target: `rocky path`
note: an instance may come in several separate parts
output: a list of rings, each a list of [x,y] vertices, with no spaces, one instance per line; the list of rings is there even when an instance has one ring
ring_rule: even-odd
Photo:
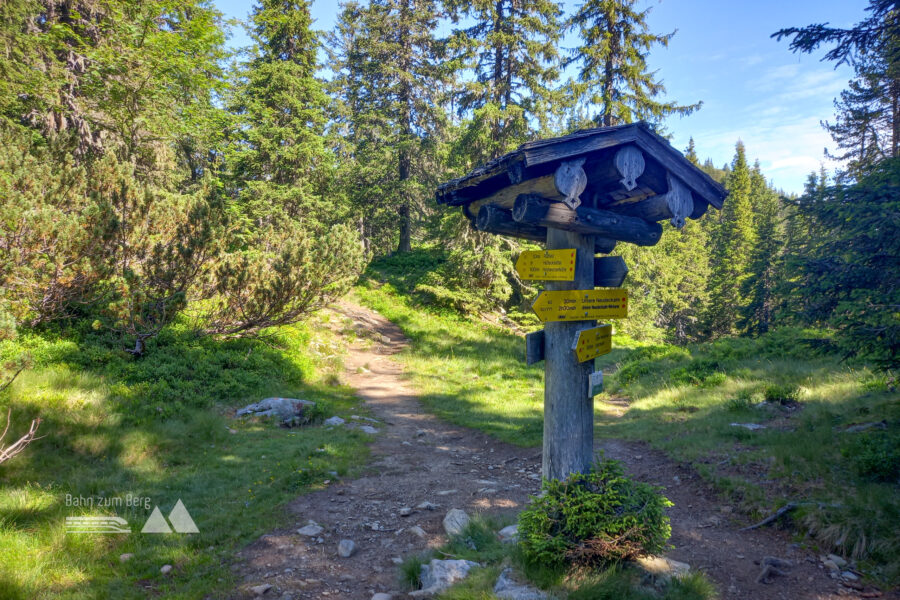
[[[346,382],[355,388],[377,422],[351,418],[349,423],[377,428],[371,461],[363,477],[352,481],[339,481],[318,492],[300,496],[289,507],[296,525],[266,534],[240,552],[235,567],[241,584],[234,598],[259,596],[289,600],[313,598],[369,599],[378,592],[402,599],[396,564],[402,557],[441,545],[444,540],[442,520],[449,509],[462,508],[470,514],[514,515],[539,488],[540,449],[513,447],[475,431],[448,424],[425,412],[403,379],[401,366],[390,357],[406,345],[401,330],[378,314],[359,306],[343,303],[336,310],[353,320],[358,332],[368,332],[368,339],[356,340],[346,360]],[[690,469],[645,446],[600,439],[596,445],[610,457],[622,460],[635,478],[666,487],[666,495],[676,504],[670,511],[673,529],[671,558],[705,571],[719,587],[722,598],[785,599],[828,599],[848,596],[877,597],[841,585],[830,577],[815,556],[791,543],[788,537],[772,530],[738,531],[746,523],[718,498]],[[768,555],[791,561],[794,566],[767,585],[756,581],[762,568],[756,563]],[[352,540],[355,549],[348,558],[338,554],[340,540]]]

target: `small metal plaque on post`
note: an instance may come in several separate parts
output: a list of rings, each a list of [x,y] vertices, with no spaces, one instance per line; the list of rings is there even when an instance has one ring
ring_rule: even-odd
[[[590,374],[588,381],[588,397],[591,398],[597,395],[603,391],[603,374],[601,370]]]

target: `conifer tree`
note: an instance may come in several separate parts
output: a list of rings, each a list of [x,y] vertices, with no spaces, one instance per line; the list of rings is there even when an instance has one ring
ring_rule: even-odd
[[[433,188],[441,177],[441,168],[437,156],[444,133],[446,119],[443,104],[446,76],[439,59],[439,45],[433,33],[439,16],[437,4],[432,0],[375,0],[365,7],[353,2],[344,5],[336,30],[330,37],[330,68],[336,73],[331,88],[342,107],[337,116],[341,130],[346,136],[351,161],[346,164],[345,175],[350,196],[361,209],[363,236],[370,242],[379,237],[388,238],[374,246],[381,252],[387,252],[389,240],[399,252],[410,251],[414,223],[427,213]]]
[[[783,245],[783,234],[779,197],[768,184],[757,160],[751,172],[751,199],[754,215],[755,242],[750,253],[748,268],[749,274],[746,280],[743,292],[747,298],[747,304],[743,311],[742,328],[754,334],[761,334],[767,332],[773,323],[775,308],[775,292],[778,274],[781,270],[781,249]]]
[[[696,151],[695,143],[693,137],[689,137],[689,143],[684,153],[685,157],[693,164],[699,167],[700,163],[699,158]]]
[[[466,118],[463,134],[456,145],[456,155],[464,169],[484,163],[510,150],[528,138],[534,127],[543,124],[555,98],[554,89],[559,75],[557,46],[561,38],[560,5],[552,0],[453,0],[449,3],[455,20],[474,21],[474,25],[455,31],[450,41],[451,48],[456,52],[457,67],[470,70],[474,77],[463,85],[455,100],[460,115]]]
[[[578,63],[580,67],[578,78],[588,102],[599,109],[594,119],[597,125],[608,126],[642,120],[659,124],[668,114],[687,115],[698,109],[702,103],[680,105],[673,101],[667,102],[659,99],[665,92],[664,86],[647,67],[646,59],[650,49],[657,45],[666,47],[674,33],[659,35],[650,32],[646,20],[650,9],[636,10],[637,0],[586,0],[571,18],[570,27],[579,30],[581,44],[566,63]]]
[[[710,301],[705,325],[712,336],[728,335],[737,332],[738,319],[747,303],[746,295],[743,291],[745,281],[749,275],[750,257],[756,241],[752,202],[752,183],[743,143],[737,142],[736,153],[725,182],[729,195],[713,231],[712,245],[713,251],[710,284]]]

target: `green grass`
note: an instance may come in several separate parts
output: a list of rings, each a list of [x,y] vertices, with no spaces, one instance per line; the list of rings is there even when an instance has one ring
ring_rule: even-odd
[[[441,600],[494,600],[493,588],[504,567],[512,567],[518,581],[524,580],[535,586],[548,591],[555,597],[591,600],[704,600],[715,598],[715,589],[702,573],[694,572],[674,579],[656,589],[644,588],[640,571],[630,566],[616,565],[601,569],[570,569],[562,568],[550,570],[527,564],[517,546],[500,542],[495,532],[511,522],[507,517],[474,516],[466,529],[443,546],[427,554],[408,558],[400,567],[400,578],[409,590],[417,588],[421,565],[426,564],[433,558],[448,558],[469,560],[479,563],[480,567],[473,569],[468,577],[437,596]]]
[[[229,410],[273,394],[316,400],[325,415],[359,412],[358,401],[348,388],[333,384],[340,361],[340,345],[320,322],[274,331],[274,345],[248,341],[220,342],[196,339],[174,327],[153,343],[148,356],[136,361],[120,350],[121,344],[90,331],[69,338],[43,331],[0,344],[0,358],[8,359],[27,349],[36,363],[0,395],[0,408],[13,410],[12,438],[34,417],[42,417],[41,438],[19,456],[0,467],[0,598],[144,598],[151,595],[173,598],[222,597],[236,586],[230,566],[235,549],[286,521],[280,507],[297,495],[324,485],[326,480],[347,476],[366,454],[365,435],[342,429],[327,431],[319,425],[287,430],[265,420],[236,420],[229,417]],[[166,515],[180,498],[198,526],[200,534],[151,535],[138,533],[155,505]],[[113,515],[127,519],[134,533],[113,535],[65,533],[65,517]],[[121,498],[122,506],[73,506],[66,498]],[[148,499],[139,506],[124,506],[129,497]],[[164,563],[175,567],[167,577],[159,573]],[[120,564],[119,554],[134,553],[132,560]]]
[[[873,372],[861,364],[846,363],[826,353],[831,341],[820,332],[782,329],[758,339],[734,338],[687,348],[664,345],[641,345],[616,336],[613,352],[596,361],[608,374],[606,391],[595,399],[597,436],[648,442],[677,460],[687,462],[754,518],[767,514],[791,500],[804,503],[794,516],[800,532],[813,536],[808,543],[858,559],[869,574],[880,581],[900,582],[900,489],[894,471],[900,456],[900,400],[891,374]],[[510,443],[533,446],[541,444],[544,365],[524,366],[524,340],[509,329],[449,312],[430,309],[410,292],[430,264],[407,258],[400,269],[390,260],[375,263],[356,292],[361,301],[397,323],[411,340],[411,347],[400,356],[412,381],[431,411],[457,424],[478,428]],[[888,429],[862,434],[841,432],[850,425],[885,420]],[[753,432],[730,423],[759,423],[767,428]],[[621,417],[620,402],[627,401],[627,409]]]

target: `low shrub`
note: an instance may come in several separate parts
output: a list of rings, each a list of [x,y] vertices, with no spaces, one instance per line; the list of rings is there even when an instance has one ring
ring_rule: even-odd
[[[519,533],[525,562],[550,566],[561,566],[566,563],[589,566],[601,566],[633,558],[639,555],[662,552],[672,531],[664,508],[673,505],[652,486],[628,479],[619,461],[605,460],[597,461],[588,474],[573,474],[564,481],[546,480],[542,487],[544,495],[533,499],[531,505],[519,516]]]
[[[718,372],[720,365],[719,361],[708,359],[698,359],[693,361],[685,366],[675,370],[671,373],[670,378],[671,383],[675,384],[699,386],[707,383],[708,379],[713,378],[715,384],[717,385],[724,382],[724,374]]]
[[[764,398],[766,402],[779,403],[783,405],[793,403],[798,401],[800,397],[800,390],[797,386],[791,385],[772,384],[767,386],[764,390]]]
[[[900,431],[871,431],[858,434],[851,442],[845,444],[841,449],[842,454],[852,465],[857,474],[862,478],[878,482],[895,483],[900,483]]]

